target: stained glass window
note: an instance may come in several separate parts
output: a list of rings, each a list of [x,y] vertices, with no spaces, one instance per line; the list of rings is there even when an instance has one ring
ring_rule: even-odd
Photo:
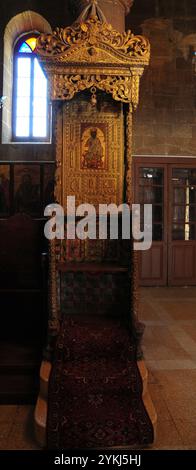
[[[47,92],[47,79],[34,52],[36,47],[36,36],[27,36],[21,40],[19,40],[15,48],[14,86],[13,107],[13,139],[18,140],[30,141],[37,140],[48,140],[49,118]]]

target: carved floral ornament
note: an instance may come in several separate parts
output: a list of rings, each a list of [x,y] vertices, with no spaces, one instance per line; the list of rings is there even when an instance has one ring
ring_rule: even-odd
[[[142,36],[134,36],[131,31],[120,33],[107,23],[100,9],[96,6],[96,2],[92,2],[78,19],[71,27],[64,28],[58,28],[51,34],[41,34],[37,41],[37,46],[36,50],[49,78],[51,99],[60,100],[69,100],[78,92],[92,87],[92,86],[112,94],[114,99],[124,102],[131,102],[135,108],[138,104],[139,88],[139,79],[143,72],[145,66],[148,65],[150,57],[150,45],[148,40]]]

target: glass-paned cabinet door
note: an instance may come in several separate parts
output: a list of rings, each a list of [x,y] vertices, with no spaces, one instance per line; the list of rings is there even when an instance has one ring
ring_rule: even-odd
[[[172,168],[172,189],[171,193],[172,201],[172,240],[177,240],[188,241],[196,239],[196,169],[190,168]]]
[[[143,212],[144,204],[152,204],[152,235],[153,241],[163,241],[164,235],[164,168],[158,167],[139,167],[139,196],[138,201],[141,206],[141,227],[143,227]]]

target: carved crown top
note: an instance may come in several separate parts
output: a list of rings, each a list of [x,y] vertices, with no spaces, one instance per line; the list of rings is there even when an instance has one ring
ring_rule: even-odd
[[[96,0],[92,0],[85,8],[77,20],[71,27],[63,28],[58,28],[51,34],[41,34],[37,41],[37,52],[41,59],[48,62],[73,63],[81,62],[90,63],[93,61],[97,63],[106,62],[110,63],[109,57],[116,57],[118,62],[125,63],[133,61],[142,65],[148,65],[150,54],[150,45],[148,40],[142,36],[134,36],[130,30],[121,34],[113,28],[107,21]],[[96,47],[96,58],[92,58],[95,52]],[[99,50],[103,51],[99,56]]]
[[[125,14],[128,14],[134,2],[134,0],[118,0],[120,4],[122,4],[125,10]],[[87,3],[89,3],[90,0],[72,0],[72,4],[73,3],[78,7],[85,8]],[[98,2],[98,0],[97,0],[97,4]]]
[[[142,36],[134,36],[131,31],[120,33],[107,23],[103,14],[98,5],[96,0],[92,0],[85,8],[77,20],[71,27],[64,28],[58,28],[51,34],[43,34],[38,38],[36,50],[45,69],[49,78],[49,87],[52,100],[68,100],[73,98],[76,93],[89,89],[97,89],[111,94],[114,99],[126,103],[131,103],[135,109],[138,103],[139,95],[139,81],[144,69],[144,65],[148,65],[150,56],[150,46],[149,41]]]
[[[88,3],[87,5],[82,12],[77,21],[80,22],[87,20],[89,18],[96,18],[100,20],[102,22],[106,22],[106,19],[102,11],[98,5],[98,4],[97,0],[91,0],[86,3]]]

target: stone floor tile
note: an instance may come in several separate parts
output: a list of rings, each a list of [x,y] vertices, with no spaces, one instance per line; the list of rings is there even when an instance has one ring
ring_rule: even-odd
[[[153,448],[164,449],[169,449],[167,448],[174,449],[176,448],[181,449],[183,446],[183,442],[181,437],[173,421],[171,420],[167,420],[165,421],[161,421],[163,422],[157,424],[157,434],[156,441],[153,447]]]
[[[184,444],[194,446],[195,451],[196,449],[196,420],[194,419],[189,420],[176,418],[175,420],[175,424],[178,431],[181,437]]]
[[[149,355],[146,359],[147,365],[149,369],[151,369],[155,374],[155,371],[168,371],[183,370],[187,371],[188,370],[196,370],[196,363],[195,361],[190,359],[191,360],[168,360],[170,359],[164,360],[165,359],[159,360],[154,360],[148,359]]]
[[[171,421],[172,418],[167,406],[167,404],[164,398],[164,394],[162,393],[162,389],[160,385],[152,383],[150,384],[149,382],[148,387],[148,389],[150,393],[150,395],[157,413],[158,425],[164,421]]]

